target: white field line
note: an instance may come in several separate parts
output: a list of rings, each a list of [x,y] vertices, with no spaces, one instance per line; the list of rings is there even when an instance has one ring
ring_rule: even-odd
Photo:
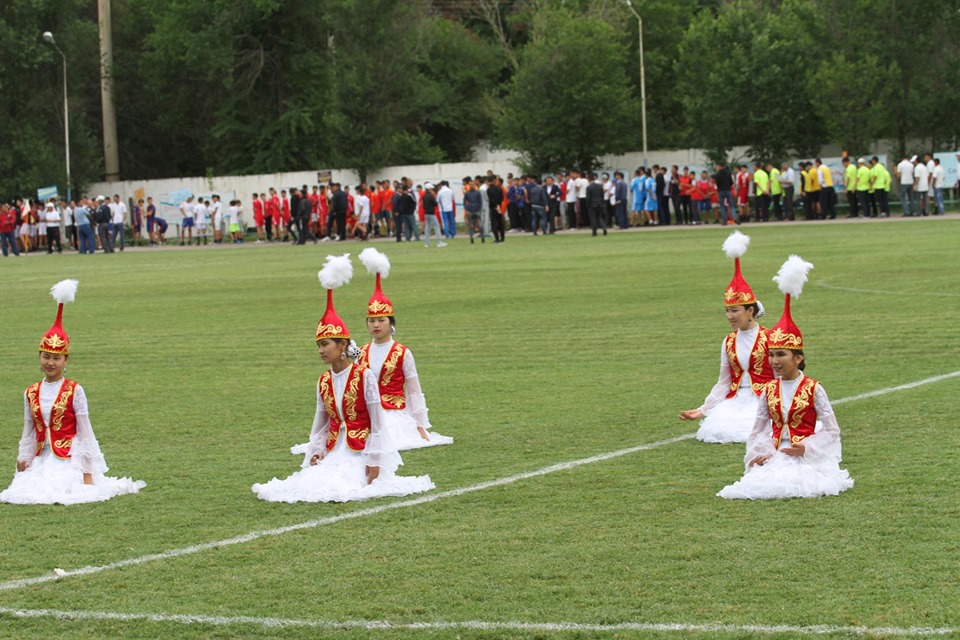
[[[549,474],[656,448],[694,438],[696,433],[689,433],[648,444],[631,447],[589,457],[548,466],[532,471],[456,489],[424,495],[414,498],[308,521],[273,529],[252,531],[239,536],[135,557],[99,566],[88,566],[65,571],[0,583],[0,591],[7,591],[63,579],[67,577],[91,575],[110,570],[189,555],[212,549],[246,543],[265,537],[276,536],[296,531],[310,529],[352,519],[379,514],[387,511],[430,503]],[[861,399],[879,396],[960,376],[960,370],[950,373],[897,386],[839,399],[831,403],[837,405]]]
[[[830,284],[827,280],[820,280],[815,283],[818,287],[826,289],[846,292],[882,295],[908,296],[912,298],[921,297],[960,297],[960,294],[949,292],[910,292],[875,289],[848,287]]]
[[[50,618],[72,621],[102,621],[172,623],[187,625],[231,626],[238,625],[254,626],[270,629],[292,628],[381,630],[402,631],[483,630],[541,632],[582,632],[593,633],[630,631],[655,632],[701,633],[826,635],[839,634],[866,636],[926,637],[951,635],[960,632],[960,627],[882,627],[815,625],[808,626],[752,624],[746,625],[711,623],[642,623],[634,622],[603,624],[576,623],[568,622],[543,623],[512,621],[499,622],[485,621],[443,621],[400,623],[384,621],[350,620],[341,621],[240,616],[220,616],[105,612],[91,611],[66,611],[47,609],[23,609],[0,607],[0,614],[18,618]]]

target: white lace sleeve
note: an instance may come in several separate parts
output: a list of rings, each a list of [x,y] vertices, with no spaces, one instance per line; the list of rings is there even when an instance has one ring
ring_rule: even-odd
[[[432,428],[428,416],[428,411],[419,381],[415,361],[412,352],[408,349],[404,358],[403,369],[405,380],[405,394],[409,411],[419,426],[428,429]]]
[[[317,385],[316,394],[316,410],[302,467],[309,467],[312,456],[319,454],[324,450],[326,441],[330,426],[329,417],[323,404],[319,389]]]
[[[699,409],[707,416],[714,407],[725,399],[730,387],[732,381],[732,377],[729,359],[727,354],[724,339],[721,343],[721,357],[720,370],[718,380],[711,390]]]
[[[37,443],[33,418],[25,392],[24,395],[24,424],[21,438],[19,442],[17,462],[23,462],[30,463],[35,459]]]
[[[749,462],[759,456],[771,456],[776,452],[772,442],[772,419],[770,415],[767,400],[766,389],[761,393],[753,428],[748,437],[744,462],[745,468],[749,468]]]
[[[381,403],[379,386],[377,380],[371,370],[367,369],[364,373],[364,395],[371,424],[371,429],[364,448],[364,452],[369,466],[386,466],[390,459],[397,455],[395,447],[388,435],[387,430],[383,428],[384,417]]]
[[[72,442],[70,458],[72,466],[79,468],[85,473],[100,474],[105,473],[108,469],[90,422],[88,404],[83,387],[78,384],[74,392],[73,406],[77,421],[77,434]]]
[[[804,457],[816,461],[830,459],[840,460],[840,429],[827,394],[819,382],[815,387],[814,403],[820,428],[814,435],[804,439]]]

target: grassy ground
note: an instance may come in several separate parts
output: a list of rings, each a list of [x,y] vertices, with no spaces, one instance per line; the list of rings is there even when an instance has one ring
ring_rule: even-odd
[[[187,556],[0,592],[0,607],[325,620],[558,622],[960,627],[960,601],[958,475],[950,453],[960,445],[952,408],[960,377],[836,407],[855,488],[835,498],[751,503],[723,501],[713,495],[742,472],[742,446],[682,442],[482,491]],[[316,274],[327,248],[274,246],[10,259],[2,262],[0,452],[6,452],[0,486],[10,481],[20,431],[23,387],[37,379],[36,345],[54,317],[48,286],[67,276],[81,280],[77,302],[67,308],[65,322],[73,344],[68,376],[83,383],[111,473],[148,481],[142,494],[70,508],[0,505],[0,582],[101,564],[394,502],[283,505],[258,502],[249,485],[293,472],[299,461],[286,451],[309,433],[316,377],[323,371],[311,339],[324,302]],[[503,246],[469,245],[461,238],[445,249],[383,243],[395,267],[385,286],[398,312],[398,339],[413,348],[436,431],[456,437],[455,445],[407,453],[401,474],[430,473],[440,492],[687,433],[694,428],[675,419],[678,410],[697,406],[715,379],[724,322],[721,297],[733,269],[719,248],[728,230],[717,227],[590,236],[510,237]],[[790,252],[817,265],[793,313],[807,341],[808,372],[836,399],[960,370],[960,283],[956,271],[959,222],[948,220],[754,226],[743,272],[776,323],[783,300],[770,279]],[[588,631],[285,629],[143,621],[22,619],[0,614],[0,637],[345,637],[594,638]],[[337,293],[337,308],[359,338],[373,279],[359,268],[352,283]],[[677,632],[616,631],[603,637],[676,638]],[[742,631],[683,633],[688,637],[751,637]]]

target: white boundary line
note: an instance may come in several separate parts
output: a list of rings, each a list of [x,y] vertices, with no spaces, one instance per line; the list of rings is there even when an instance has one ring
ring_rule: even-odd
[[[273,529],[252,531],[236,537],[136,557],[97,566],[88,566],[62,572],[58,575],[53,573],[0,583],[0,591],[8,591],[59,580],[67,577],[91,575],[110,570],[189,555],[212,549],[246,543],[262,538],[318,527],[398,509],[434,502],[545,475],[660,447],[694,438],[695,432],[682,435],[648,444],[631,447],[585,458],[561,463],[522,473],[457,489],[429,494],[414,498],[308,521]],[[950,373],[896,386],[839,399],[831,403],[836,405],[913,388],[960,376],[960,369]]]
[[[887,290],[846,287],[831,284],[826,280],[818,280],[815,284],[819,287],[824,289],[856,293],[861,293],[881,295],[888,295],[918,297],[920,296],[939,297],[946,297],[951,298],[960,297],[960,294],[947,292],[914,292],[892,291]]]
[[[268,629],[296,628],[383,630],[415,631],[422,630],[484,630],[550,632],[583,632],[594,633],[627,631],[688,633],[692,632],[741,634],[745,633],[815,635],[842,634],[865,636],[927,637],[951,635],[960,632],[960,627],[881,627],[814,625],[809,626],[787,625],[744,625],[713,623],[694,624],[688,623],[643,623],[633,622],[606,624],[594,624],[563,622],[543,623],[512,621],[502,622],[480,621],[444,621],[399,623],[383,621],[349,620],[341,621],[238,616],[218,616],[105,612],[91,611],[67,611],[48,609],[23,609],[0,607],[0,614],[18,618],[51,618],[72,621],[166,622],[187,625],[231,626],[236,625],[257,626]]]

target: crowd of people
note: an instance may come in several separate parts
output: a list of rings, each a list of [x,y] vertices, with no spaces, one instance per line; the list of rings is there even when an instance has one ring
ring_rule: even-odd
[[[447,180],[414,185],[408,177],[349,186],[335,183],[252,194],[251,208],[257,243],[290,242],[297,244],[390,237],[400,241],[420,241],[442,247],[458,233],[458,204],[462,208],[460,219],[471,242],[504,242],[507,231],[549,235],[565,229],[589,228],[594,236],[609,229],[668,225],[739,224],[746,221],[795,220],[800,210],[805,220],[836,219],[840,203],[832,170],[818,159],[808,162],[774,164],[757,162],[730,167],[720,162],[712,173],[671,166],[638,167],[629,183],[621,171],[600,174],[576,170],[550,175],[498,176],[492,172],[462,179],[457,194]],[[0,205],[0,241],[4,255],[68,249],[84,253],[124,251],[128,229],[132,244],[165,245],[170,222],[161,217],[151,197],[136,200],[129,210],[118,193],[110,200],[103,196],[67,201],[53,199],[45,203],[22,199]],[[844,155],[842,174],[848,217],[890,217],[893,182],[904,216],[944,215],[945,170],[938,159],[927,153],[923,159],[904,157],[891,173],[877,157],[852,159]],[[234,199],[225,208],[218,194],[205,198],[190,195],[179,204],[179,245],[243,243],[249,229],[242,200]]]

